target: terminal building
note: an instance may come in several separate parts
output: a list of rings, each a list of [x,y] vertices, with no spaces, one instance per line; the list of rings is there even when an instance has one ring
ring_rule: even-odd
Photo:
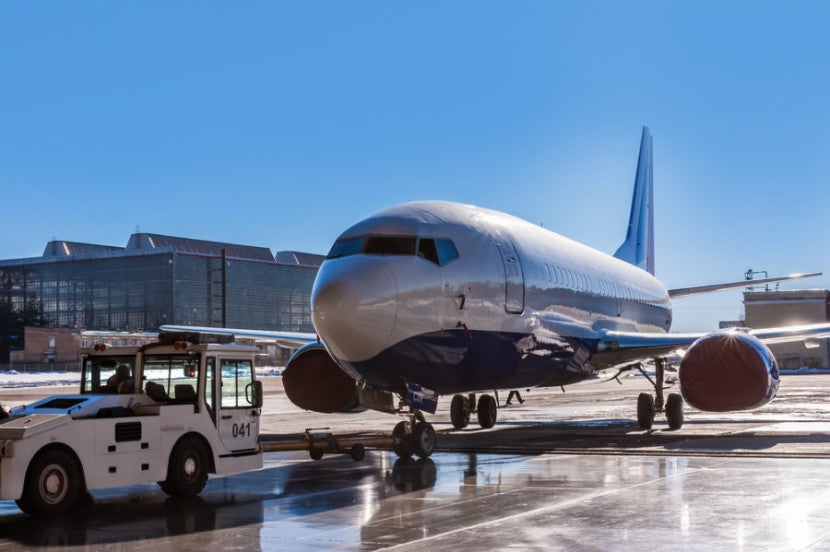
[[[310,309],[311,287],[324,256],[283,250],[274,256],[268,248],[136,232],[130,238],[125,248],[63,241],[49,241],[41,257],[0,261],[0,303],[6,316],[22,318],[35,313],[39,327],[130,332],[155,331],[160,325],[169,324],[307,332],[313,332]],[[0,363],[8,362],[10,350],[22,347],[22,336],[5,335],[0,346]]]

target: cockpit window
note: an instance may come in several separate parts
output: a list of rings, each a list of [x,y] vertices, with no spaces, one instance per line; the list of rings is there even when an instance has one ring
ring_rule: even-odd
[[[437,239],[435,242],[439,264],[443,265],[459,257],[459,255],[456,248],[451,240],[445,239]]]
[[[421,238],[418,242],[418,256],[436,264],[440,264],[438,255],[435,244],[435,240],[431,239]]]
[[[367,238],[363,252],[367,254],[396,255],[415,255],[416,245],[416,237],[411,237],[371,236]]]
[[[361,252],[365,238],[361,237],[359,238],[345,239],[336,241],[332,247],[327,257],[330,259],[353,255]]]
[[[349,256],[361,253],[372,255],[397,255],[418,256],[441,266],[459,257],[459,255],[452,241],[447,239],[418,238],[414,236],[369,236],[367,237],[349,238],[336,241],[327,256],[328,259],[332,259]]]

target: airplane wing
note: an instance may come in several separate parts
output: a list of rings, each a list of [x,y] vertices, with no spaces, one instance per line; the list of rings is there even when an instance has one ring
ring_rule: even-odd
[[[597,367],[610,367],[626,363],[667,354],[677,350],[685,349],[698,339],[710,333],[645,333],[610,331],[602,330],[596,343],[596,352],[592,358],[592,364]],[[830,337],[830,323],[756,329],[734,328],[727,331],[744,332],[757,338],[767,344],[803,341],[809,343],[813,340]]]
[[[584,348],[594,369],[601,370],[612,368],[670,354],[676,351],[685,349],[700,338],[708,335],[713,332],[671,333],[644,333],[603,329],[594,330],[555,315],[543,314],[537,316],[537,326],[534,336],[539,348],[544,348],[546,344],[558,342],[562,345],[566,342]],[[745,332],[768,344],[802,341],[809,343],[814,340],[830,337],[830,323],[766,328],[761,329],[735,328],[727,331]]]
[[[746,280],[717,284],[692,287],[671,289],[667,291],[671,299],[693,295],[707,293],[729,289],[748,287],[771,283],[820,276],[823,274],[820,272],[817,273],[801,274],[794,274],[786,276],[768,278],[753,280]]]
[[[296,349],[310,343],[318,341],[317,335],[312,333],[296,332],[285,332],[261,330],[256,330],[232,328],[222,328],[193,326],[171,325],[162,325],[159,330],[166,331],[172,331],[193,332],[210,334],[229,335],[241,337],[245,337],[275,342],[279,346],[290,349]]]

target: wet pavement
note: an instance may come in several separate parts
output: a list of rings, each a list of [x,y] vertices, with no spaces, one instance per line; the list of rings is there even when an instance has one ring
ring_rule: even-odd
[[[525,394],[526,404],[500,410],[500,422],[491,430],[452,431],[444,411],[434,417],[440,451],[427,460],[404,461],[385,451],[370,451],[361,463],[337,454],[314,463],[303,453],[267,453],[265,470],[210,480],[198,499],[169,500],[155,484],[95,492],[76,512],[64,519],[36,520],[19,513],[13,501],[0,501],[0,550],[88,549],[93,550],[373,550],[389,548],[407,550],[537,549],[555,550],[830,550],[830,376],[799,376],[786,379],[778,399],[763,410],[725,415],[689,412],[683,429],[671,432],[662,421],[649,433],[637,429],[632,410],[642,382],[569,387],[568,393],[538,390]],[[266,432],[301,430],[322,420],[311,415],[284,410],[278,391],[271,391],[263,418]],[[372,414],[328,421],[329,426],[356,434],[390,430],[394,417]]]
[[[14,503],[0,502],[0,548],[5,551],[39,549],[56,546],[101,550],[375,550],[393,547],[408,550],[488,549],[601,550],[797,550],[830,548],[830,495],[827,491],[830,465],[826,460],[695,457],[662,457],[595,455],[547,455],[534,456],[440,453],[424,461],[394,461],[388,453],[372,453],[360,464],[338,455],[314,463],[291,453],[269,454],[266,468],[258,472],[211,480],[199,499],[173,501],[152,485],[94,493],[94,503],[63,520],[35,520],[15,511]]]

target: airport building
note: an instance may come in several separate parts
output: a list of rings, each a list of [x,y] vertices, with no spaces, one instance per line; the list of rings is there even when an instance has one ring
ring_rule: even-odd
[[[132,332],[152,331],[164,324],[170,324],[309,332],[313,332],[310,309],[311,287],[324,256],[283,250],[275,256],[266,248],[136,232],[130,238],[125,248],[63,241],[49,241],[41,257],[0,261],[0,303],[5,317],[26,318],[26,324],[54,328]],[[0,345],[0,363],[8,362],[10,350],[22,348],[22,335],[10,335],[5,324]]]
[[[830,291],[823,289],[804,289],[800,290],[770,291],[748,291],[744,293],[745,317],[744,325],[751,328],[759,328],[824,323],[830,322]],[[830,352],[827,339],[818,339],[806,343],[802,341],[770,345],[771,350],[775,356],[781,368],[798,368],[802,367],[830,369]]]
[[[24,332],[23,348],[11,351],[9,360],[14,369],[23,371],[68,370],[80,370],[81,366],[79,354],[81,347],[92,347],[102,344],[111,347],[137,347],[156,342],[159,335],[155,332],[96,331],[65,328],[50,328],[25,326]]]

